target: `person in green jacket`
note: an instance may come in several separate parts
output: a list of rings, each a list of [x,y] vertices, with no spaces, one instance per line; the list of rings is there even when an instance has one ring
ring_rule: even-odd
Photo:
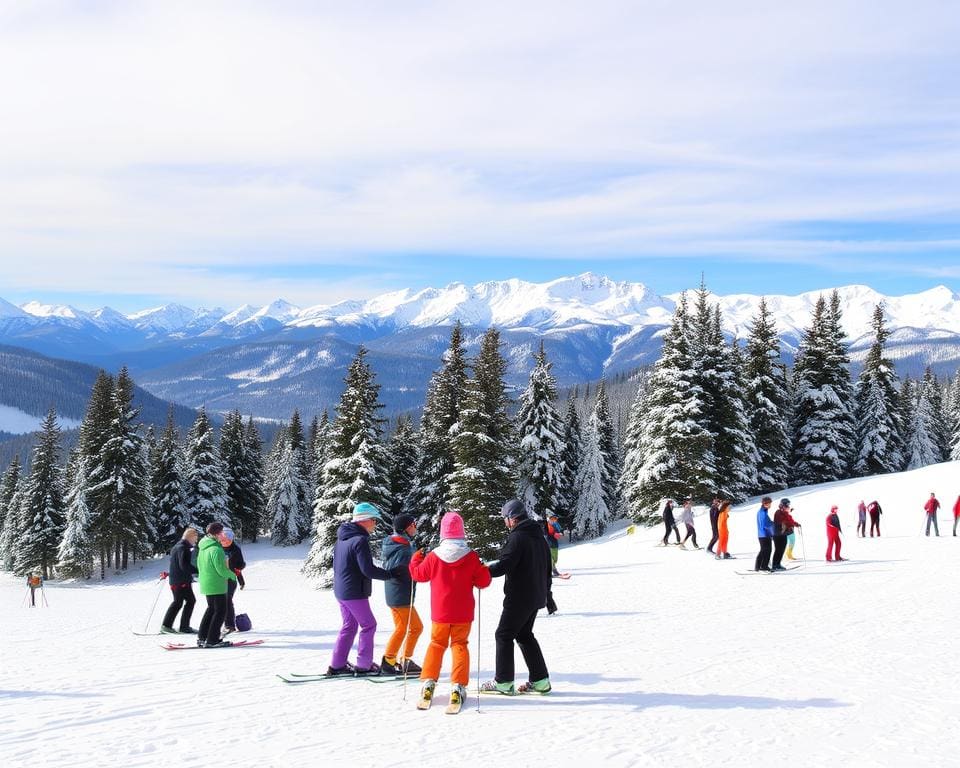
[[[222,639],[220,634],[227,608],[228,579],[236,581],[236,576],[228,566],[226,554],[218,538],[225,527],[220,522],[209,523],[206,529],[206,536],[199,542],[197,560],[198,576],[200,592],[206,597],[207,607],[199,626],[197,644],[201,647],[210,648],[231,646],[230,642]]]

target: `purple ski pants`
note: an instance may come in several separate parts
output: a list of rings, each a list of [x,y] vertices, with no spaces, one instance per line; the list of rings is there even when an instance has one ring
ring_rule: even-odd
[[[334,646],[331,666],[335,668],[343,667],[346,663],[359,627],[360,633],[356,667],[363,669],[369,668],[373,662],[374,639],[377,623],[370,607],[368,598],[349,600],[338,600],[343,622]]]

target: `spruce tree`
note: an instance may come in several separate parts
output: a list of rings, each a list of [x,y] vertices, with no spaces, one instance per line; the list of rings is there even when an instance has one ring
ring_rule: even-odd
[[[409,416],[402,416],[397,419],[396,427],[388,443],[390,503],[388,516],[391,523],[396,515],[412,508],[410,496],[415,484],[415,475],[419,461],[419,448],[416,431]]]
[[[615,430],[611,416],[605,381],[602,378],[598,385],[593,412],[600,450],[603,460],[603,473],[602,484],[604,496],[604,500],[610,520],[615,518],[619,507],[618,486],[621,470],[621,463]]]
[[[910,432],[910,441],[907,446],[907,469],[915,469],[943,461],[945,452],[941,401],[938,383],[929,366],[916,388],[913,422]]]
[[[606,493],[604,487],[604,478],[606,471],[599,429],[598,411],[595,407],[588,421],[582,437],[583,452],[580,458],[578,475],[576,480],[577,490],[577,503],[574,513],[573,533],[579,539],[595,537],[603,533],[610,517],[610,511],[606,502]]]
[[[643,459],[643,447],[642,440],[645,417],[644,407],[646,391],[643,380],[641,380],[632,403],[623,445],[624,458],[619,487],[619,495],[624,507],[624,513],[637,522],[646,522],[647,516],[641,500],[639,480]]]
[[[7,505],[3,528],[0,532],[0,570],[13,571],[17,551],[17,547],[21,532],[24,526],[23,503],[28,479],[25,474],[21,473],[15,485],[13,493]]]
[[[17,541],[14,562],[14,574],[22,576],[38,572],[45,580],[51,576],[57,559],[58,546],[63,535],[65,522],[65,509],[62,470],[59,465],[60,443],[60,431],[55,410],[51,408],[42,423],[39,438],[35,447],[21,507],[22,524]]]
[[[185,475],[184,485],[185,491],[184,503],[189,517],[202,531],[212,522],[218,522],[227,527],[232,523],[227,505],[226,490],[226,483],[218,450],[215,443],[213,429],[204,407],[201,408],[186,438]]]
[[[839,309],[832,300],[830,309],[822,295],[816,303],[810,327],[804,331],[794,366],[794,385],[792,477],[797,485],[817,484],[838,480],[847,476],[855,440],[853,429],[852,398],[849,383],[848,362],[842,342],[842,332],[839,328]]]
[[[507,413],[509,402],[504,381],[507,365],[502,355],[499,330],[492,328],[484,334],[479,352],[473,363],[473,376],[468,380],[461,409],[460,429],[453,438],[455,465],[450,480],[451,503],[462,515],[473,546],[484,556],[491,556],[503,538],[503,526],[499,511],[503,504],[513,496],[515,457],[513,430]]]
[[[243,421],[238,409],[225,416],[220,432],[219,454],[225,483],[224,488],[227,509],[236,538],[242,539],[244,524],[250,525],[244,506],[244,493],[245,449]]]
[[[757,452],[756,466],[757,470],[756,481],[749,490],[756,494],[787,486],[789,471],[789,437],[790,397],[786,369],[781,359],[780,346],[776,326],[765,299],[761,298],[757,314],[749,325],[745,359],[744,391],[749,434]]]
[[[87,498],[89,487],[89,459],[81,450],[77,450],[68,470],[70,480],[66,497],[65,531],[58,548],[56,570],[62,577],[86,579],[92,575],[94,564],[94,544],[91,537],[90,518],[91,514]]]
[[[572,532],[573,524],[573,517],[577,501],[576,479],[579,468],[579,460],[581,453],[581,428],[579,414],[577,409],[576,392],[568,399],[563,424],[563,438],[562,442],[560,490],[561,507],[558,513],[558,519],[564,529]]]
[[[901,426],[901,442],[903,446],[903,462],[901,470],[906,470],[910,461],[911,446],[912,442],[916,408],[916,400],[918,392],[917,384],[906,374],[901,385],[899,395],[899,422]]]
[[[15,492],[21,476],[21,466],[19,454],[15,454],[0,483],[0,530],[2,530],[4,524]]]
[[[87,501],[90,514],[89,525],[89,534],[95,549],[95,553],[99,558],[101,579],[105,577],[106,568],[113,562],[114,545],[113,536],[113,511],[110,505],[111,499],[108,493],[91,493],[91,486],[104,480],[106,472],[94,479],[94,473],[101,469],[104,445],[110,437],[115,413],[115,383],[113,377],[101,370],[95,381],[80,430],[78,448],[87,459],[88,477],[88,488]]]
[[[312,524],[312,504],[314,500],[314,490],[310,484],[312,462],[309,457],[308,443],[304,434],[303,426],[299,411],[295,409],[288,427],[288,444],[291,451],[291,457],[295,465],[293,469],[293,480],[296,486],[297,498],[296,523],[299,541],[310,535]]]
[[[459,320],[452,329],[449,347],[444,355],[442,368],[434,373],[428,386],[426,401],[421,418],[420,433],[421,454],[412,506],[419,513],[418,525],[422,539],[431,542],[438,541],[440,519],[449,506],[451,476],[454,471],[454,453],[453,444],[460,427],[462,403],[467,385],[467,365],[463,330]]]
[[[185,503],[184,495],[183,459],[179,434],[173,419],[172,408],[167,415],[166,425],[158,443],[156,459],[152,469],[152,483],[154,506],[154,518],[157,534],[156,554],[168,553],[181,537],[185,529],[191,522]]]
[[[677,305],[671,326],[664,339],[661,356],[655,365],[644,406],[647,415],[642,437],[643,457],[636,497],[646,517],[654,517],[663,497],[678,498],[688,497],[706,499],[713,490],[714,474],[711,434],[703,426],[704,406],[702,389],[695,382],[689,340],[689,314],[687,300],[684,293]]]
[[[249,415],[244,431],[243,439],[244,443],[243,482],[241,489],[243,500],[241,504],[245,518],[242,522],[243,539],[256,543],[262,520],[266,517],[266,498],[264,494],[264,468],[262,452],[262,440],[253,418]]]
[[[542,340],[539,353],[534,356],[536,363],[530,373],[527,387],[520,399],[518,418],[519,447],[518,470],[518,495],[528,509],[541,519],[554,515],[558,516],[563,504],[562,495],[562,480],[563,424],[554,405],[557,394],[555,380],[550,371],[552,366],[547,360]]]
[[[956,461],[960,461],[960,369],[954,375],[950,386],[947,400],[948,422],[950,429],[950,460]]]
[[[292,443],[287,440],[281,460],[277,466],[279,474],[272,484],[273,491],[267,501],[266,512],[271,521],[271,541],[274,546],[289,546],[299,543],[302,539],[300,520],[301,513],[300,496],[302,480],[299,476],[298,464]]]
[[[863,476],[899,471],[904,462],[901,440],[902,428],[899,422],[898,377],[892,362],[884,357],[884,346],[889,334],[884,325],[884,308],[882,303],[875,307],[871,324],[874,336],[874,340],[857,383],[856,396],[856,444],[858,449],[854,467],[855,474]]]
[[[387,485],[387,455],[382,439],[383,420],[378,414],[383,407],[379,400],[380,385],[376,383],[374,374],[366,359],[367,350],[362,345],[348,370],[331,436],[329,458],[324,469],[323,490],[315,505],[314,512],[318,529],[304,568],[306,574],[317,579],[322,587],[332,586],[332,559],[337,527],[358,502],[371,502],[382,510],[389,504],[389,489]]]

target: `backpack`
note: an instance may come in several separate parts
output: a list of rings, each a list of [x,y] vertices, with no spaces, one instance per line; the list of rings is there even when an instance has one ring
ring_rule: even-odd
[[[250,631],[252,628],[252,623],[249,617],[246,613],[236,615],[235,620],[235,624],[237,631],[242,632]]]

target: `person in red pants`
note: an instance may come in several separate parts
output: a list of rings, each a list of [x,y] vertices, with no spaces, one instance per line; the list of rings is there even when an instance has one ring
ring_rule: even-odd
[[[841,528],[837,506],[833,506],[830,513],[826,519],[827,543],[826,561],[841,561],[845,559],[840,556],[841,546],[841,542],[840,538]]]

